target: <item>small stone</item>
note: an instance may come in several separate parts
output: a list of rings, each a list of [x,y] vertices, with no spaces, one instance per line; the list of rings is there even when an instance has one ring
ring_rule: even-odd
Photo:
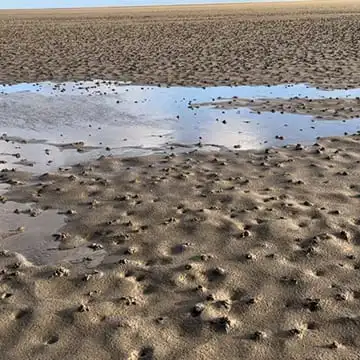
[[[129,260],[127,259],[121,259],[117,262],[120,264],[125,265],[129,263]]]
[[[266,334],[264,332],[260,331],[256,331],[252,334],[251,339],[255,341],[260,341],[266,338]]]
[[[125,254],[130,255],[132,255],[136,253],[137,251],[138,250],[134,247],[129,247],[129,248],[125,250]]]
[[[84,281],[89,281],[92,277],[94,275],[90,274],[85,274],[82,279]]]
[[[91,206],[94,207],[98,205],[99,203],[99,201],[95,199],[89,202],[90,207]]]
[[[252,305],[256,303],[256,298],[252,297],[248,297],[245,299],[245,303],[248,305]]]
[[[32,209],[29,214],[30,214],[31,217],[36,217],[40,215],[41,214],[41,210],[39,209]]]
[[[82,304],[78,307],[78,311],[81,312],[87,312],[89,311],[89,307],[86,305]]]
[[[250,232],[247,230],[243,231],[240,235],[240,238],[249,237],[250,236]]]
[[[0,299],[3,300],[12,296],[14,295],[11,293],[4,292],[0,294]]]
[[[166,322],[166,318],[162,317],[158,317],[156,320],[157,323],[160,324],[164,324]]]
[[[103,249],[103,245],[97,243],[93,243],[88,246],[88,247],[94,250],[94,251],[98,250]]]
[[[306,304],[305,302],[305,307],[311,311],[311,312],[315,312],[321,310],[321,306],[320,301],[319,299],[307,299]]]
[[[199,285],[196,286],[195,291],[198,291],[203,292],[205,290],[204,286],[203,286],[199,284]]]
[[[294,328],[289,330],[289,335],[292,336],[299,336],[301,334],[301,330],[297,329],[298,328]]]
[[[220,300],[218,303],[219,307],[225,308],[226,310],[230,310],[231,308],[232,303],[231,302],[230,300]]]
[[[54,272],[52,276],[55,277],[66,277],[70,275],[70,270],[66,268],[62,267],[58,267],[60,268],[57,268]]]
[[[344,230],[343,229],[340,233],[341,238],[345,240],[349,240],[350,237],[348,233]]]
[[[215,267],[217,268],[213,269],[212,274],[213,272],[213,275],[221,277],[226,275],[226,271],[223,268],[219,267]]]
[[[340,346],[340,345],[337,341],[333,341],[335,342],[332,342],[329,346],[330,349],[334,349],[334,350],[339,348]]]
[[[212,257],[211,255],[203,254],[201,254],[200,257],[201,260],[204,261],[209,261]]]
[[[10,257],[11,255],[10,251],[2,249],[1,251],[0,249],[0,256],[6,257]]]
[[[61,233],[56,233],[51,236],[55,237],[56,241],[61,241],[66,240],[69,236],[69,234],[63,232]]]
[[[232,323],[231,325],[231,320],[227,317],[221,317],[219,318],[214,320],[213,323],[216,327],[218,331],[222,331],[228,333],[231,329]]]
[[[124,296],[119,299],[122,301],[124,301],[127,306],[134,305],[136,305],[137,304],[136,299],[130,296],[128,297],[127,297]]]
[[[347,295],[344,293],[339,293],[335,295],[335,299],[338,301],[346,301],[347,299]]]
[[[115,197],[114,200],[117,201],[126,201],[130,199],[130,196],[128,195],[119,195]]]
[[[191,313],[191,315],[194,317],[200,316],[204,309],[205,309],[205,305],[202,303],[198,303],[192,308]]]
[[[172,217],[169,218],[164,221],[165,226],[166,225],[167,225],[171,223],[175,223],[176,222],[176,218]]]

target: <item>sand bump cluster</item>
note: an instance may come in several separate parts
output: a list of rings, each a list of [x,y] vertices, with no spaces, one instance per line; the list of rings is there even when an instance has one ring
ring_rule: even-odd
[[[71,350],[72,359],[84,359],[90,352],[102,359],[120,358],[185,359],[214,358],[224,351],[230,359],[239,357],[263,359],[329,357],[346,356],[354,360],[359,348],[357,331],[360,291],[357,279],[359,269],[358,228],[360,221],[357,217],[359,203],[360,135],[320,140],[316,145],[303,147],[294,146],[255,152],[230,151],[217,153],[197,152],[186,154],[123,159],[107,156],[89,164],[80,164],[67,171],[28,178],[19,171],[2,172],[2,181],[15,180],[24,185],[14,185],[6,195],[7,201],[35,202],[40,209],[56,209],[68,215],[67,223],[55,237],[60,250],[88,247],[90,252],[86,257],[61,265],[36,266],[9,252],[1,253],[1,306],[3,313],[0,329],[6,339],[1,348],[14,360],[30,353],[38,359],[61,358]],[[21,338],[13,336],[21,331]]]

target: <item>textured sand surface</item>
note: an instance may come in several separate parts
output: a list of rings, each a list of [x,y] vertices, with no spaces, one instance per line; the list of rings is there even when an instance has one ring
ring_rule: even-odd
[[[360,252],[359,248],[360,204],[360,135],[343,137],[322,139],[312,146],[297,145],[262,151],[191,152],[187,154],[130,158],[103,157],[91,163],[40,175],[33,175],[9,169],[0,172],[0,244],[4,250],[0,252],[0,360],[37,360],[234,359],[267,360],[360,359]],[[308,82],[325,87],[360,87],[359,59],[359,1],[320,1],[293,4],[125,9],[16,12],[0,12],[0,82],[79,79],[92,77],[149,83],[210,84]],[[293,99],[288,101],[255,102],[252,106],[262,110],[301,112],[335,118],[328,108],[337,109],[343,119],[358,114],[358,100],[325,100]],[[53,263],[43,260],[46,256],[60,260]],[[38,254],[29,262],[31,251]]]
[[[66,264],[43,267],[31,266],[19,256],[1,253],[1,313],[1,359],[88,359],[90,355],[95,359],[247,359],[357,359],[360,350],[359,331],[360,289],[358,279],[360,253],[359,248],[360,136],[342,138],[324,139],[309,148],[296,146],[259,152],[227,152],[127,159],[103,158],[88,165],[80,165],[69,171],[39,176],[29,183],[28,175],[17,172],[2,172],[2,181],[14,184],[6,200],[36,203],[39,208],[68,211],[68,222],[56,236],[60,249],[88,247],[94,251],[76,265]],[[99,252],[107,252],[101,265],[90,268]],[[19,220],[18,231],[26,232]]]
[[[307,114],[314,115],[315,119],[338,120],[360,118],[360,98],[350,99],[337,98],[327,99],[312,99],[302,98],[280,99],[257,99],[253,100],[247,99],[233,98],[231,99],[216,101],[210,103],[194,104],[194,107],[213,105],[217,108],[230,109],[243,107],[247,107],[257,112],[268,111],[266,112],[288,113]]]
[[[360,49],[360,1],[330,1],[233,5],[157,7],[149,8],[123,8],[27,11],[0,11],[0,82],[83,79],[90,78],[131,80],[137,83],[155,83],[203,85],[212,84],[254,84],[307,82],[325,87],[360,87],[359,55]]]

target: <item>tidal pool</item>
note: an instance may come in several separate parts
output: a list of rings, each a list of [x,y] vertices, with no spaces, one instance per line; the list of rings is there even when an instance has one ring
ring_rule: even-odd
[[[347,133],[354,133],[360,130],[360,119],[353,119],[345,121],[329,120],[318,120],[309,115],[263,112],[259,115],[247,108],[233,109],[217,109],[210,106],[194,108],[190,104],[207,102],[235,97],[257,99],[291,98],[296,97],[315,99],[337,98],[344,99],[360,97],[360,89],[338,90],[324,90],[311,87],[304,84],[290,85],[263,86],[213,87],[204,88],[143,86],[111,81],[99,81],[80,82],[0,85],[0,133],[5,135],[0,139],[0,167],[22,167],[35,172],[54,170],[60,166],[68,166],[106,154],[129,156],[196,149],[200,145],[205,149],[220,149],[224,147],[248,150],[294,143],[309,144],[315,142],[317,137],[340,135]],[[67,145],[75,142],[83,142],[83,147]]]

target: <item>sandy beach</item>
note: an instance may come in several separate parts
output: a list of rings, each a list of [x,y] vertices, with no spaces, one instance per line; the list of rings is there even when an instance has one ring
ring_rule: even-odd
[[[212,151],[202,148],[200,138],[197,149],[126,158],[113,155],[111,146],[98,159],[44,172],[27,172],[16,163],[24,154],[26,141],[19,138],[2,135],[0,141],[15,147],[14,162],[6,163],[4,154],[0,159],[0,356],[3,360],[86,360],[238,359],[257,360],[359,359],[360,347],[360,251],[359,247],[360,205],[360,134],[319,138],[311,145],[296,144],[255,150],[242,150],[233,146]],[[248,84],[308,83],[323,88],[360,88],[359,46],[360,4],[356,1],[305,1],[300,3],[208,6],[15,11],[0,11],[0,55],[0,83],[79,80],[91,78],[126,80],[139,84],[172,84],[198,86]],[[222,99],[207,103],[224,110],[246,107],[255,112],[298,113],[333,121],[360,118],[359,98],[315,99],[293,97],[289,99]],[[24,120],[28,108],[34,116],[40,107],[44,125],[47,110],[66,108],[65,97],[41,98],[23,93],[12,96],[0,93],[2,110],[11,126],[11,106],[16,107],[13,114]],[[86,107],[98,118],[121,102],[102,93]],[[80,140],[55,146],[62,150],[71,148],[81,153],[93,148]],[[67,111],[77,111],[83,98],[75,97]],[[75,123],[81,115],[91,116],[83,110],[70,119]],[[101,99],[108,99],[109,107],[101,107]],[[218,126],[231,126],[225,121]]]

